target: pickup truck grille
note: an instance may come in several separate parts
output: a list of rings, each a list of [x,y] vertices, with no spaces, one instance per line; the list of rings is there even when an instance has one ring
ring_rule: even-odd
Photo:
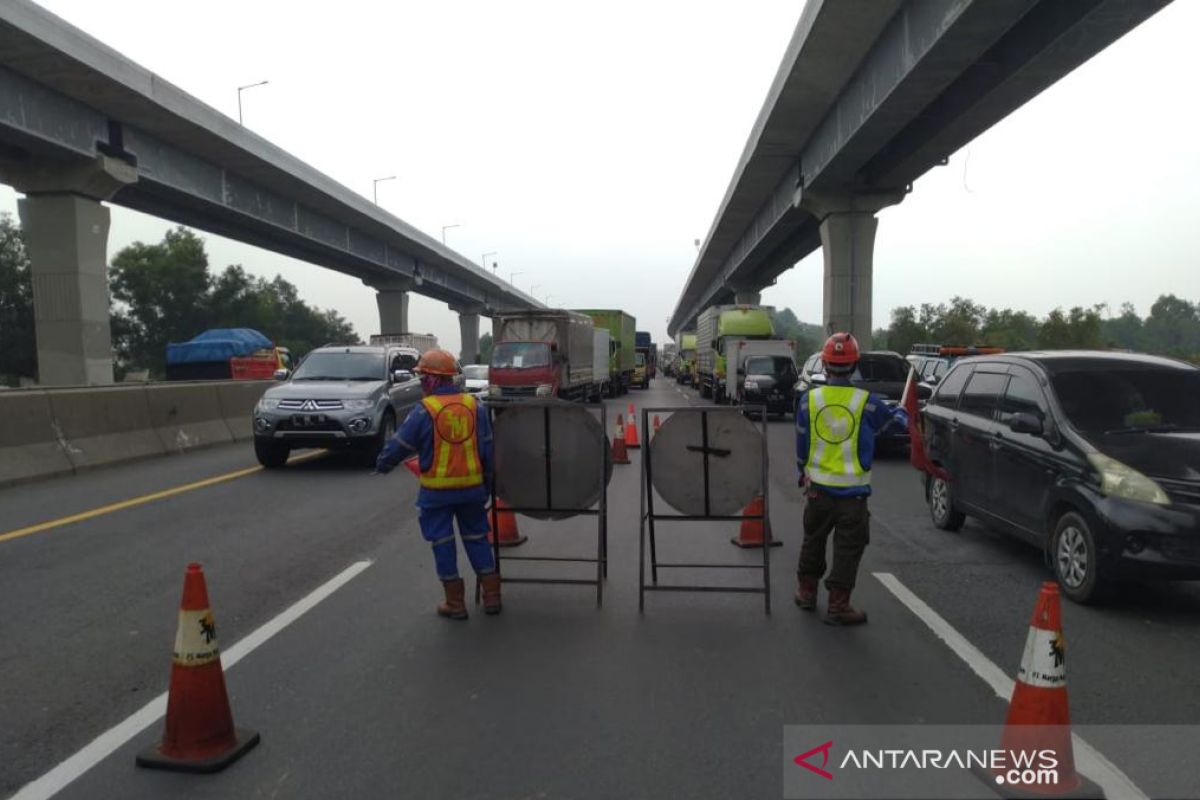
[[[283,410],[300,411],[307,411],[311,412],[320,411],[340,410],[343,409],[343,402],[339,399],[285,399],[280,401],[279,405],[279,409]]]

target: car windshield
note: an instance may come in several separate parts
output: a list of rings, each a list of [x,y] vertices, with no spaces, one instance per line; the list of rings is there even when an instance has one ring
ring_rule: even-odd
[[[297,369],[293,376],[293,380],[364,381],[379,381],[384,379],[384,358],[383,353],[332,351],[311,353]]]
[[[550,349],[547,343],[504,342],[496,345],[492,354],[491,368],[527,368],[548,366],[550,362]]]
[[[767,375],[771,376],[784,377],[795,373],[795,365],[791,358],[781,356],[758,356],[748,358],[745,365],[745,374]]]
[[[898,355],[864,354],[861,358],[852,380],[857,381],[899,382],[906,381],[909,371],[909,365],[904,358]]]
[[[1132,368],[1105,362],[1099,362],[1086,368],[1074,369],[1053,373],[1052,383],[1066,416],[1077,430],[1092,433],[1131,433],[1179,430],[1200,430],[1200,370],[1187,371],[1150,365]]]
[[[465,379],[472,380],[487,380],[488,376],[488,365],[468,365],[463,367],[463,375]]]

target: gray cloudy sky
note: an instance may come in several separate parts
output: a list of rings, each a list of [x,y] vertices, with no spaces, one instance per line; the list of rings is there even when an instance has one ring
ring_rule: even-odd
[[[484,251],[497,251],[501,275],[558,306],[626,308],[659,339],[714,214],[802,8],[801,0],[691,1],[612,0],[590,4],[527,0],[439,2],[248,2],[164,3],[159,0],[40,0],[43,6],[214,107],[236,117],[236,86],[266,79],[271,83],[244,93],[245,125],[369,198],[373,177],[399,176],[379,186],[379,205],[436,237],[448,224],[447,243],[476,262]],[[1179,0],[918,181],[905,203],[882,212],[875,258],[875,324],[884,326],[894,305],[947,301],[954,294],[1041,314],[1059,305],[1133,302],[1142,314],[1163,291],[1200,301],[1200,106],[1194,101],[1200,0]],[[379,328],[372,290],[337,273],[206,234],[213,269],[235,262],[264,277],[282,273],[311,303],[339,310],[363,336]],[[818,251],[764,292],[764,302],[791,307],[806,321],[821,322],[821,265]],[[134,240],[157,241],[169,225],[136,212],[114,209],[110,253]],[[455,317],[438,303],[421,298],[413,303],[412,328],[431,331],[456,350],[459,336]],[[15,193],[0,186],[0,210],[15,210]]]

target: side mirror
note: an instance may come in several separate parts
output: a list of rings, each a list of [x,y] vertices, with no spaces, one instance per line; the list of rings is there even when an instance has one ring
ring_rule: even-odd
[[[275,381],[286,381],[290,374],[290,370],[283,368],[281,368],[274,371],[273,376]]]
[[[1039,436],[1043,434],[1043,426],[1041,421],[1038,417],[1031,413],[1025,412],[1018,412],[1011,416],[1008,424],[1010,429],[1015,432],[1021,433],[1025,433]]]
[[[940,375],[932,374],[925,378],[924,379],[925,382],[932,386],[938,385],[941,379]]]
[[[414,375],[411,371],[397,369],[399,370],[393,370],[392,377],[393,382],[398,383],[408,382],[413,379]]]

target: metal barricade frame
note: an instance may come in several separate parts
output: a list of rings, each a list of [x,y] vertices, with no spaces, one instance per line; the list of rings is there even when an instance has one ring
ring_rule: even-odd
[[[774,542],[770,522],[767,424],[768,412],[766,404],[748,404],[736,409],[713,405],[642,408],[641,412],[643,447],[639,525],[639,613],[645,613],[645,592],[675,592],[758,593],[764,595],[764,612],[771,615],[770,554]],[[761,443],[761,495],[763,499],[762,515],[712,515],[709,511],[710,477],[709,459],[712,454],[708,439],[708,415],[713,411],[755,411],[759,419],[757,424]],[[656,513],[654,507],[653,467],[649,421],[651,413],[699,413],[701,420],[705,514],[699,515]],[[655,522],[720,521],[737,521],[760,520],[764,530],[763,560],[761,565],[738,563],[663,563],[658,561]],[[762,570],[763,587],[739,586],[720,586],[709,584],[682,584],[658,585],[658,569],[690,569],[747,569]],[[651,583],[646,582],[646,560],[647,538],[649,542]]]
[[[508,402],[492,400],[486,401],[494,431],[497,414],[508,408],[543,408],[543,433],[542,450],[545,456],[546,476],[546,506],[508,507],[513,514],[547,512],[566,513],[572,516],[597,516],[597,549],[595,558],[560,556],[526,556],[502,554],[499,538],[499,511],[497,507],[496,479],[493,474],[490,481],[490,521],[493,533],[493,553],[502,584],[539,584],[596,586],[596,608],[603,606],[603,584],[607,577],[608,542],[607,519],[607,498],[609,475],[609,454],[607,442],[600,449],[602,488],[596,508],[572,508],[553,505],[553,472],[550,467],[551,441],[551,408],[560,407],[563,402],[551,399],[522,399]],[[579,563],[596,565],[595,579],[545,577],[503,577],[503,561]],[[602,403],[571,403],[572,406],[599,412],[599,424],[606,437],[607,425],[606,406]],[[476,602],[480,601],[480,585],[476,583]]]

